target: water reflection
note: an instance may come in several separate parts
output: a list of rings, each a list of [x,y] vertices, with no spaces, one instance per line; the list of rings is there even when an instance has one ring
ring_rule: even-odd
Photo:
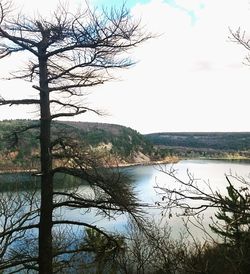
[[[136,166],[132,167],[121,168],[121,171],[131,176],[133,180],[132,183],[139,198],[142,202],[150,204],[152,207],[147,209],[147,213],[153,218],[159,221],[168,222],[172,227],[173,235],[178,236],[183,227],[183,222],[182,218],[178,216],[178,211],[173,213],[171,217],[167,214],[162,217],[162,210],[155,207],[155,202],[161,200],[162,196],[158,194],[154,186],[178,187],[174,181],[168,176],[159,170],[159,166]],[[225,178],[225,174],[236,174],[249,179],[250,167],[250,162],[244,162],[216,161],[208,160],[183,160],[173,166],[176,171],[179,178],[185,181],[188,180],[187,169],[197,179],[200,187],[205,189],[208,183],[212,189],[220,192],[226,195],[226,189],[227,183]],[[127,221],[127,215],[121,215],[113,219],[102,218],[102,216],[96,216],[96,211],[92,209],[87,211],[78,209],[71,210],[66,208],[64,210],[56,213],[58,215],[63,214],[64,218],[82,221],[97,225],[108,230],[117,231],[123,231]],[[11,190],[17,193],[35,184],[39,187],[39,178],[24,174],[6,175],[0,174],[0,187],[2,192],[9,191],[8,186],[16,186]],[[93,190],[87,185],[80,181],[68,176],[61,177],[59,176],[56,181],[56,189],[64,189],[71,190],[78,186],[78,193],[91,196],[94,195]],[[204,222],[207,228],[210,221],[210,217],[214,215],[214,210],[208,210],[203,214]],[[197,237],[203,237],[197,228],[192,228]],[[169,169],[173,165],[164,165],[162,169]],[[23,188],[18,188],[21,184]],[[37,195],[40,195],[38,190]]]

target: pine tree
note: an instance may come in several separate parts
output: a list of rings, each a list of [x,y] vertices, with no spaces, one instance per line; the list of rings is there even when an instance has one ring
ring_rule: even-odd
[[[233,186],[228,177],[226,177],[229,184],[227,188],[227,195],[223,197],[221,194],[217,194],[220,199],[220,203],[219,210],[215,215],[218,221],[212,225],[210,225],[211,229],[223,239],[223,243],[220,246],[223,247],[224,255],[225,259],[237,270],[237,273],[248,273],[250,265],[249,259],[250,253],[250,198],[249,187],[243,187],[238,190]]]

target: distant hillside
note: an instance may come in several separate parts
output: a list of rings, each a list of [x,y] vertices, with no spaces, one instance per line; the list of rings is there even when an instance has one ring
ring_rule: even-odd
[[[77,140],[88,147],[99,152],[108,154],[117,162],[121,164],[134,163],[147,163],[153,160],[159,160],[160,156],[149,141],[142,135],[136,131],[130,128],[118,125],[96,123],[74,122],[61,122],[53,122],[52,131],[52,139],[55,139],[59,137],[69,137],[73,140]],[[28,166],[31,168],[36,168],[39,164],[39,134],[38,127],[39,121],[25,120],[9,120],[0,122],[0,169]],[[22,130],[28,127],[32,127],[32,129],[25,131]]]
[[[250,159],[250,133],[243,132],[239,133],[158,133],[143,135],[130,128],[119,125],[98,123],[60,121],[52,122],[52,140],[68,136],[72,142],[77,141],[84,147],[102,155],[108,155],[110,162],[116,164],[135,164],[148,163],[156,161],[166,161],[174,158],[202,158],[225,159]],[[0,121],[0,170],[12,169],[39,168],[39,121],[27,120],[7,120],[5,121]],[[23,130],[28,127],[28,131]]]
[[[199,132],[187,132],[170,133],[166,132],[164,133],[156,133],[144,135],[147,140],[153,143],[156,147],[167,150],[170,153],[180,156],[194,157],[195,156],[199,157],[226,158],[250,158],[250,132],[214,132],[209,133]]]
[[[151,157],[153,157],[155,152],[152,144],[141,134],[135,130],[124,126],[112,124],[99,123],[81,122],[73,122],[65,121],[59,123],[69,126],[73,129],[79,131],[79,137],[83,140],[89,145],[93,147],[98,147],[102,146],[109,150],[110,154],[116,155],[122,159],[122,160],[131,162],[150,161]]]

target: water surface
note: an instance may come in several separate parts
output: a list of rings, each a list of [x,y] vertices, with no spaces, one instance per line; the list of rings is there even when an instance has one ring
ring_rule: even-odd
[[[250,162],[207,160],[183,160],[176,164],[172,165],[171,164],[159,166],[137,166],[122,168],[121,171],[131,175],[133,179],[133,185],[138,196],[141,201],[152,206],[146,209],[148,216],[153,218],[157,221],[167,222],[172,227],[173,235],[178,235],[181,230],[183,230],[183,222],[182,218],[178,216],[178,211],[173,213],[170,219],[168,214],[162,216],[162,208],[157,208],[155,205],[157,201],[161,201],[162,195],[158,194],[157,191],[156,186],[172,188],[170,187],[178,187],[175,181],[170,176],[159,170],[161,169],[165,170],[174,169],[176,170],[176,176],[184,181],[188,181],[188,171],[196,179],[201,188],[205,188],[208,183],[213,190],[221,191],[220,192],[226,195],[226,188],[228,185],[224,174],[231,174],[241,176],[247,179],[249,178],[250,170]],[[127,222],[127,218],[124,214],[115,219],[104,219],[100,216],[96,216],[96,212],[94,210],[90,210],[86,213],[79,210],[66,210],[62,212],[65,218],[78,220],[90,223],[112,231],[124,231]],[[1,175],[0,181],[9,181],[10,183],[18,179],[18,181],[23,180],[26,184],[28,180],[27,175],[19,175],[19,178],[14,175],[15,180],[12,177]],[[210,217],[214,215],[214,210],[208,210],[203,216],[205,225],[207,226],[211,220]],[[91,189],[86,185],[79,185],[79,191],[83,193],[91,193]],[[57,186],[60,186],[60,181],[69,180],[69,185],[72,185],[72,179],[62,178],[58,178]],[[200,231],[196,228],[192,228],[197,237],[203,237]],[[1,191],[7,191],[0,185],[2,187]],[[39,197],[39,192],[37,194]]]

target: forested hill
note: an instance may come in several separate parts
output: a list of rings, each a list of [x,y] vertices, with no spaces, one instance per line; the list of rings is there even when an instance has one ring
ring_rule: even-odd
[[[135,163],[147,163],[153,160],[158,160],[159,158],[152,144],[142,135],[136,131],[130,128],[118,125],[96,123],[74,122],[57,122],[52,123],[52,139],[61,138],[66,136],[71,138],[72,142],[75,140],[79,141],[86,146],[96,152],[105,153],[111,155],[111,159],[120,164]],[[39,131],[37,125],[39,125],[39,121],[27,120],[7,120],[5,121],[0,121],[0,169],[25,166],[36,167],[39,163]],[[26,131],[27,127],[30,129]]]
[[[165,149],[174,154],[180,156],[193,157],[197,156],[197,157],[201,156],[215,158],[250,158],[250,132],[211,132],[207,133],[203,132],[165,132],[161,133],[155,133],[144,135],[148,141],[152,142],[156,146],[161,149]]]
[[[89,145],[95,148],[104,148],[114,155],[114,154],[126,162],[149,162],[155,153],[153,146],[144,136],[135,130],[128,127],[123,126],[114,124],[101,123],[81,122],[77,122],[65,121],[59,123],[67,126],[78,132],[78,136],[83,140]]]
[[[59,122],[57,121],[52,123],[52,140],[60,138],[69,137],[71,142],[78,141],[86,148],[100,155],[108,155],[110,161],[116,164],[140,164],[160,161],[173,160],[173,157],[182,158],[200,158],[227,159],[250,159],[250,133],[164,133],[156,133],[144,135],[130,128],[119,125],[99,123],[77,122]],[[27,120],[8,120],[4,121],[0,121],[0,171],[5,169],[38,168],[39,164],[39,121]]]

